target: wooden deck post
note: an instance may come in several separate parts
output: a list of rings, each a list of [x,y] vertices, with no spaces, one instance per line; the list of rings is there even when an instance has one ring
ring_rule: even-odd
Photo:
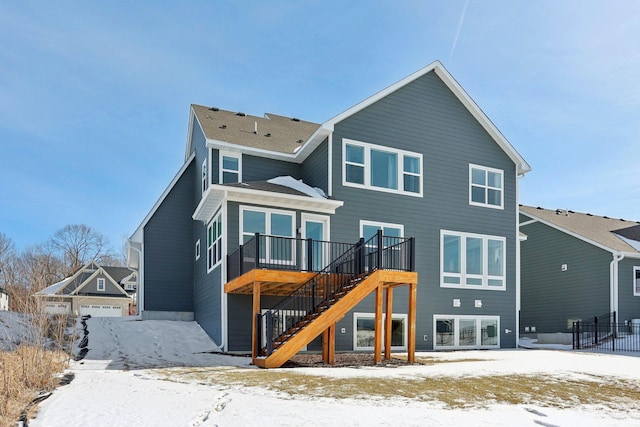
[[[252,358],[254,366],[255,364],[255,360],[258,356],[259,349],[258,346],[258,334],[262,332],[258,330],[257,319],[257,315],[260,314],[260,282],[255,281],[257,282],[253,282],[253,297],[252,320]]]
[[[323,342],[323,362],[332,365],[336,364],[335,363],[335,333],[336,327],[335,323],[324,331],[322,336]]]
[[[383,302],[383,289],[382,282],[379,283],[376,289],[376,295],[375,302],[376,306],[375,319],[374,346],[374,363],[377,364],[381,362],[382,330],[382,316],[383,312],[382,308]]]
[[[390,360],[391,358],[392,327],[392,316],[393,308],[392,310],[393,290],[392,286],[385,289],[385,293],[386,291],[385,298],[386,296],[385,307],[386,310],[385,325],[384,356],[385,360]]]
[[[408,361],[415,364],[416,331],[416,311],[417,289],[417,283],[409,283],[409,296],[408,319]]]

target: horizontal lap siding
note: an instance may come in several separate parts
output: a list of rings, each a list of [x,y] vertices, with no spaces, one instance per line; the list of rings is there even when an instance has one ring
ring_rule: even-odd
[[[304,162],[302,166],[302,178],[305,183],[312,187],[317,187],[322,189],[326,193],[328,193],[328,178],[327,173],[328,169],[328,143],[326,139],[321,144]]]
[[[196,165],[192,162],[187,168],[144,228],[144,268],[145,276],[144,309],[151,311],[193,311],[193,222],[191,217],[194,207],[192,188],[195,177]]]
[[[633,267],[640,267],[640,259],[625,258],[619,263],[618,278],[618,321],[623,322],[627,320],[640,318],[640,296],[634,296],[634,286]]]
[[[515,167],[513,162],[434,73],[430,73],[336,125],[333,140],[333,196],[345,203],[331,220],[332,237],[354,242],[359,236],[359,220],[365,220],[403,224],[405,237],[416,237],[416,267],[419,274],[417,319],[416,332],[418,349],[432,349],[433,314],[501,316],[501,330],[512,329],[511,333],[501,333],[501,347],[515,347],[516,304],[515,293],[516,220]],[[499,291],[440,288],[440,233],[441,229],[506,237],[507,291]],[[344,138],[415,152],[423,154],[423,198],[342,186],[342,142]],[[504,171],[504,210],[469,206],[469,163],[500,169]],[[341,350],[352,348],[353,317],[351,312],[340,322],[347,330],[345,335],[338,334]],[[394,294],[394,312],[406,313],[407,299],[406,289]],[[373,296],[353,311],[368,312],[372,310]],[[452,302],[454,298],[461,300],[461,307],[453,308]],[[482,308],[475,308],[475,299],[482,300]]]
[[[275,177],[288,175],[297,179],[301,179],[301,167],[299,164],[276,160],[253,156],[244,154],[242,158],[242,182],[261,181],[268,180]]]
[[[560,231],[538,222],[522,227],[522,231],[527,235],[527,240],[521,243],[521,328],[535,326],[537,333],[570,332],[567,323],[568,319],[587,319],[610,312],[610,288],[609,267],[612,257],[610,253]],[[561,265],[567,263],[567,271],[562,272]]]

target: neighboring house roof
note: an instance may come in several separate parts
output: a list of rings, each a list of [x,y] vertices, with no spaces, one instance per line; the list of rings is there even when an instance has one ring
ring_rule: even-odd
[[[520,212],[529,217],[573,235],[612,252],[640,253],[639,249],[630,244],[625,239],[640,241],[637,234],[640,230],[640,222],[612,218],[567,210],[551,210],[538,207],[520,205]]]
[[[94,261],[90,261],[72,275],[36,293],[35,296],[77,296],[81,290],[85,287],[97,276],[102,274],[114,284],[120,295],[106,294],[104,296],[112,298],[115,297],[129,297],[125,290],[121,288],[119,281],[112,276],[109,271],[113,272],[119,277],[121,277],[120,281],[132,273],[130,269],[119,267],[100,267]],[[125,269],[128,272],[127,276],[123,276]]]
[[[130,269],[126,267],[124,267],[102,266],[103,270],[109,274],[117,283],[122,284],[123,280],[135,273]]]
[[[255,116],[197,105],[191,105],[193,111],[207,139],[243,146],[290,154],[294,154],[319,128],[319,124],[269,113],[262,117]]]

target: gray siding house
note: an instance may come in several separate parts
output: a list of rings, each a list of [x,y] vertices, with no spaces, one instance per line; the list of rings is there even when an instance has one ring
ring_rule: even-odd
[[[385,286],[397,287],[385,317],[385,350],[424,350],[484,348],[512,348],[517,345],[519,286],[518,178],[531,168],[440,63],[436,61],[321,124],[270,114],[260,117],[192,104],[184,165],[128,242],[129,266],[139,272],[139,312],[143,319],[195,319],[224,351],[247,352],[266,339],[265,323],[257,324],[254,318],[281,302],[285,294],[279,287],[292,291],[315,274],[337,275],[347,264],[333,265],[340,257],[339,242],[346,252],[358,246],[367,254],[351,259],[365,266],[358,273],[378,269],[411,271],[414,276],[385,276]],[[301,348],[310,351],[325,350],[318,335],[330,334],[338,351],[377,350],[381,293],[354,299],[354,305],[326,320],[331,327],[317,329]],[[276,314],[284,329],[297,322],[299,309],[290,308]],[[298,270],[299,278],[282,273],[255,279],[264,270]],[[409,253],[409,240],[413,241],[411,264],[392,264]],[[367,264],[379,254],[377,267]]]
[[[125,284],[135,283],[136,273],[126,267],[100,266],[93,261],[89,261],[71,276],[64,279],[34,294],[47,314],[81,315],[90,315],[96,317],[116,317],[127,316],[134,301],[125,288]]]
[[[640,318],[640,222],[624,220],[565,210],[552,210],[527,206],[520,206],[520,231],[526,235],[526,240],[521,243],[521,333],[570,333],[574,321],[592,319],[615,311],[619,323]]]

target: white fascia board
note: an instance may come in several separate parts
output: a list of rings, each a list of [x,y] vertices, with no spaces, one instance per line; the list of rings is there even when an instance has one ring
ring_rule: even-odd
[[[185,158],[185,162],[188,160],[191,152],[192,144],[192,133],[194,120],[198,121],[194,111],[192,106],[190,106],[189,121],[186,141]],[[200,125],[199,121],[197,125]]]
[[[195,152],[190,155],[190,156],[185,162],[169,184],[165,189],[159,198],[146,216],[136,230],[129,239],[130,241],[135,242],[142,243],[142,231],[148,222],[155,213],[164,200],[195,157]]]
[[[530,171],[531,167],[507,140],[491,121],[439,61],[435,61],[377,93],[369,97],[340,114],[325,122],[322,126],[332,130],[335,124],[351,116],[417,79],[432,71],[434,71],[443,82],[463,104],[467,109],[516,165],[518,174],[524,174]]]
[[[520,213],[541,223],[583,241],[613,254],[621,253],[620,252],[595,241],[587,238],[579,234],[557,225],[545,220],[541,218],[536,217],[528,213],[520,211]],[[528,225],[531,222],[527,222]],[[525,224],[521,224],[522,227]]]
[[[290,208],[328,214],[334,214],[336,209],[343,206],[344,202],[339,200],[315,198],[304,196],[271,192],[267,191],[235,187],[230,187],[217,184],[211,185],[194,213],[193,218],[197,220],[207,221],[206,214],[209,213],[213,214],[212,210],[217,211],[223,201],[227,201],[256,204],[274,207]],[[212,199],[207,208],[207,199]]]
[[[235,144],[224,141],[206,138],[206,148],[212,148],[229,152],[253,155],[259,157],[295,163],[302,163],[320,144],[331,132],[325,128],[321,127],[294,153],[286,153]]]

